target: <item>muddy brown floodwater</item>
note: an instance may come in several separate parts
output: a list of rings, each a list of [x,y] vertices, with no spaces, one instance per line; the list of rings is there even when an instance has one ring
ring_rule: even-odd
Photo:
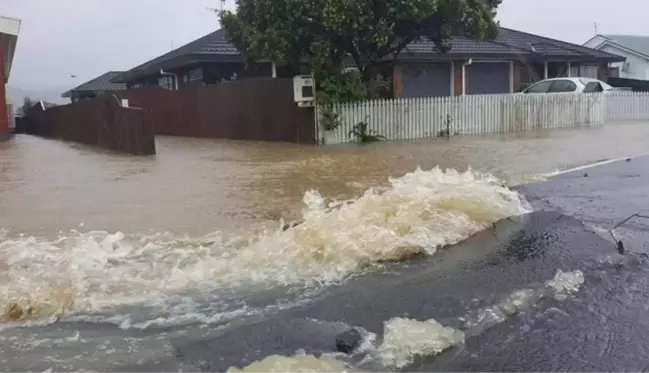
[[[513,184],[532,179],[538,174],[603,159],[645,154],[649,143],[649,124],[611,124],[599,129],[567,130],[492,136],[472,136],[432,140],[381,143],[364,146],[346,146],[324,147],[202,139],[160,137],[156,138],[158,155],[141,158],[116,154],[79,145],[18,134],[10,143],[0,144],[0,227],[14,234],[55,236],[59,230],[77,229],[81,231],[98,230],[131,232],[167,231],[179,234],[200,235],[217,230],[245,230],[255,225],[282,218],[291,219],[299,216],[305,191],[316,188],[324,197],[345,198],[357,196],[369,187],[387,183],[389,176],[400,176],[420,166],[426,170],[436,166],[461,170],[470,166],[477,170],[492,173]]]

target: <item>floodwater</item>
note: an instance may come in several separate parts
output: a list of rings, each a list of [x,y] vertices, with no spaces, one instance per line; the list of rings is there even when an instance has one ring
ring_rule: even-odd
[[[306,190],[315,189],[328,198],[343,199],[356,197],[368,188],[387,184],[388,177],[400,176],[417,168],[430,169],[436,166],[463,170],[470,166],[477,170],[490,173],[512,184],[528,181],[542,173],[604,159],[646,153],[649,128],[646,124],[608,126],[591,130],[560,131],[485,137],[459,137],[443,140],[384,143],[364,146],[322,147],[165,137],[157,138],[158,155],[148,158],[118,155],[75,144],[50,141],[28,136],[18,136],[9,144],[0,144],[0,225],[14,234],[51,235],[71,229],[134,232],[171,232],[195,237],[219,230],[249,229],[251,224],[273,220],[298,218],[303,205],[302,200]]]
[[[274,317],[322,298],[333,285],[370,289],[371,285],[345,284],[365,274],[377,281],[377,270],[413,257],[437,255],[438,249],[459,242],[505,218],[533,211],[527,200],[494,177],[511,186],[538,179],[545,173],[605,159],[646,154],[649,129],[645,124],[618,124],[596,129],[384,143],[361,146],[323,147],[162,137],[157,139],[158,156],[143,158],[124,156],[79,145],[21,135],[0,146],[0,302],[4,309],[0,366],[9,370],[195,370],[202,367],[197,360],[188,365],[174,363],[172,357],[183,351],[181,340],[188,344]],[[364,316],[385,321],[385,336],[374,352],[379,369],[406,367],[414,361],[403,351],[418,351],[418,355],[435,355],[466,340],[465,333],[485,327],[484,317],[468,316],[470,329],[442,325],[440,319],[407,318],[402,313]],[[546,297],[564,297],[579,291],[585,275],[575,268],[551,269],[538,285],[499,290],[510,294],[494,306],[507,316],[509,311]],[[269,361],[286,370],[309,364],[320,371],[339,370],[339,362],[307,355],[282,361],[276,356]],[[229,362],[216,370],[255,362],[245,350],[249,361]],[[292,229],[282,230],[280,220],[304,222]],[[340,327],[317,327],[325,334]],[[447,283],[453,276],[438,279]]]

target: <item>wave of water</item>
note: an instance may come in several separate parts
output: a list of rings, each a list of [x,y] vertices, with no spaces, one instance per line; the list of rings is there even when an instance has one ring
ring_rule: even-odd
[[[584,284],[584,275],[580,270],[566,272],[558,270],[555,276],[538,287],[517,290],[507,295],[499,302],[490,306],[468,314],[460,319],[465,321],[463,331],[443,325],[434,319],[420,320],[398,317],[392,318],[384,322],[384,333],[380,344],[370,349],[366,358],[360,363],[361,367],[354,366],[335,356],[324,354],[319,357],[306,354],[302,351],[293,356],[272,355],[242,368],[232,367],[227,372],[326,372],[367,371],[362,366],[372,365],[376,368],[369,371],[400,370],[413,363],[415,359],[435,356],[453,347],[464,343],[466,338],[480,335],[487,329],[502,323],[508,319],[531,308],[541,299],[552,297],[560,301],[566,300],[569,296],[576,294]]]
[[[271,229],[245,237],[230,236],[222,232],[199,238],[175,237],[163,234],[149,236],[127,235],[120,233],[72,231],[53,241],[26,236],[12,237],[0,233],[0,301],[5,307],[4,320],[26,320],[73,312],[92,312],[120,305],[157,302],[193,289],[205,292],[216,292],[244,285],[272,286],[298,284],[313,285],[341,281],[351,274],[384,262],[405,260],[422,255],[433,255],[439,248],[456,243],[488,227],[498,220],[527,212],[527,204],[518,193],[509,189],[495,177],[470,170],[463,172],[436,168],[426,171],[419,169],[398,178],[392,178],[387,188],[370,188],[359,198],[348,201],[328,201],[315,190],[305,192],[303,217],[300,224],[290,229]]]

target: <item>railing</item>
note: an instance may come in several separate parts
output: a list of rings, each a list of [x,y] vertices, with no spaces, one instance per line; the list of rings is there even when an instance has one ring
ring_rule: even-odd
[[[384,136],[388,140],[401,140],[431,138],[455,135],[501,133],[548,129],[591,127],[597,127],[609,122],[639,120],[649,120],[649,93],[616,92],[614,93],[562,94],[536,95],[532,94],[512,94],[472,95],[434,98],[408,98],[385,100],[376,100],[353,103],[338,104],[330,107],[318,107],[318,114],[321,137],[326,144],[346,143],[354,140],[352,131],[358,130],[359,123],[365,123],[367,134]],[[325,121],[322,116],[328,111],[336,113],[338,125],[334,130],[325,130]]]

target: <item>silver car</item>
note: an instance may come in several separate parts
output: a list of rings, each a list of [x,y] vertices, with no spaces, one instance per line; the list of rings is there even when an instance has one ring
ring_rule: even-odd
[[[623,88],[616,88],[598,79],[582,77],[564,77],[560,78],[556,78],[546,79],[533,84],[522,91],[521,93],[584,93],[599,92],[622,91],[627,90]]]

